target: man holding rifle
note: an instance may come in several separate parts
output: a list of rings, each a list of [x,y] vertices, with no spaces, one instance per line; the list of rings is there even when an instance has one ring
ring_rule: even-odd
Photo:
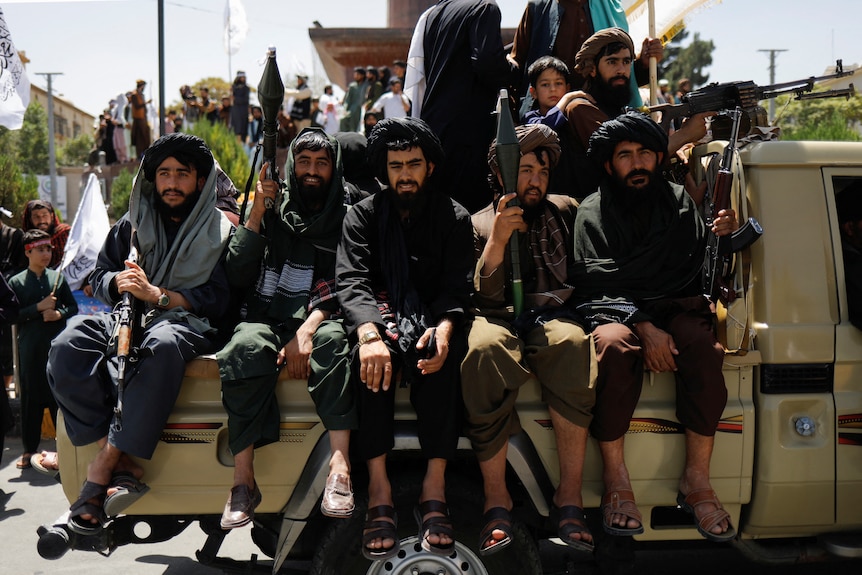
[[[183,133],[173,133],[160,138],[145,152],[130,198],[130,209],[111,230],[100,253],[91,281],[97,298],[115,306],[126,292],[133,296],[131,359],[123,381],[118,381],[117,337],[120,313],[75,316],[54,342],[49,355],[48,380],[64,417],[69,438],[76,447],[96,442],[101,448],[90,465],[78,500],[70,507],[69,528],[82,535],[97,534],[109,518],[125,509],[149,489],[140,481],[145,469],[132,457],[150,460],[179,391],[187,362],[197,355],[214,351],[215,323],[227,312],[230,293],[222,258],[233,226],[216,205],[216,173],[213,156],[202,139]],[[114,408],[118,390],[125,390],[124,409]]]
[[[588,156],[604,169],[604,177],[597,192],[583,200],[575,220],[573,281],[580,304],[577,309],[591,322],[599,365],[596,402],[591,432],[598,441],[604,464],[603,528],[611,535],[635,535],[643,532],[642,517],[637,508],[624,459],[623,441],[640,394],[644,369],[656,372],[673,372],[677,382],[677,417],[685,429],[686,463],[679,485],[678,503],[694,517],[699,533],[711,541],[728,541],[736,535],[729,518],[711,487],[709,468],[717,425],[728,398],[721,369],[725,352],[713,334],[713,314],[700,282],[708,233],[725,236],[738,227],[734,210],[719,210],[709,230],[690,196],[680,186],[664,181],[659,170],[667,152],[668,137],[655,122],[638,112],[629,112],[601,125],[590,138]]]
[[[521,158],[515,158],[517,174],[516,193],[502,193],[501,165],[504,159],[495,150],[496,140],[488,152],[492,184],[497,184],[498,198],[472,217],[477,258],[474,277],[476,315],[469,330],[468,352],[461,368],[468,432],[484,478],[485,502],[484,527],[480,535],[479,553],[486,556],[506,548],[512,541],[512,499],[505,484],[508,438],[521,430],[515,407],[519,387],[535,378],[539,380],[551,415],[558,449],[561,479],[553,500],[560,540],[580,551],[593,551],[593,538],[585,521],[581,491],[582,471],[593,402],[596,367],[591,338],[568,306],[563,305],[573,293],[567,279],[572,230],[578,203],[570,196],[548,194],[550,174],[561,154],[557,133],[541,123],[516,128]],[[511,310],[512,296],[506,282],[513,261],[509,254],[510,236],[520,231],[521,273],[525,294],[525,310],[516,316]]]

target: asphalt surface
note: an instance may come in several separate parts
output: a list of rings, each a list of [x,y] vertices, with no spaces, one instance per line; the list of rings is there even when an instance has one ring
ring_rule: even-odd
[[[222,570],[202,565],[195,558],[195,552],[203,547],[206,537],[197,524],[192,524],[181,534],[166,542],[144,545],[128,545],[117,548],[109,557],[86,551],[70,551],[57,560],[45,560],[37,554],[37,529],[42,525],[49,525],[68,509],[69,504],[58,481],[32,469],[18,470],[16,464],[21,454],[20,438],[7,436],[0,466],[0,545],[3,549],[0,570],[3,575],[78,574],[97,575],[131,574],[140,575],[222,575]],[[737,550],[728,545],[707,544],[702,542],[676,542],[657,544],[628,543],[614,549],[600,538],[598,544],[600,551],[595,559],[574,561],[565,554],[545,564],[554,566],[546,575],[691,575],[725,575],[731,573],[756,573],[763,575],[843,575],[862,572],[862,561],[828,560],[792,565],[765,565],[751,562]],[[219,556],[243,561],[260,552],[251,540],[250,526],[230,532],[220,549]],[[53,449],[55,442],[43,440],[41,449]],[[289,573],[298,575],[306,571],[296,570]]]

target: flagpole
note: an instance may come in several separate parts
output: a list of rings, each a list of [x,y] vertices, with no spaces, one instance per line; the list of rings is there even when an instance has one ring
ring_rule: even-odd
[[[231,81],[232,76],[232,72],[231,35],[231,13],[229,0],[228,1],[227,31],[228,37],[228,46],[227,50],[228,56],[228,67],[229,65],[228,81]]]
[[[55,75],[62,75],[63,73],[53,72],[55,73],[36,73],[47,78],[48,129],[49,165],[50,187],[51,185],[50,196],[52,204],[56,209],[58,205],[57,194],[57,180],[54,125],[54,105],[53,98],[52,77]]]
[[[654,55],[649,58],[650,103],[650,105],[655,105],[658,103],[657,96],[657,59]],[[648,0],[648,35],[651,39],[656,37],[655,8],[655,0]]]

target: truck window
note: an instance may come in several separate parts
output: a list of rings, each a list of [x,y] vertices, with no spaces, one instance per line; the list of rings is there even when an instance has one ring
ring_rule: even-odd
[[[849,310],[849,319],[855,327],[862,329],[862,178],[836,178],[834,182],[836,197],[837,216],[839,222],[843,256],[846,288]]]

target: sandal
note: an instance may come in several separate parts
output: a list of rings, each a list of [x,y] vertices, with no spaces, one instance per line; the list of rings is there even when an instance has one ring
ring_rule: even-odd
[[[581,533],[587,535],[592,539],[592,534],[586,524],[586,518],[582,508],[574,505],[565,505],[561,507],[553,506],[558,516],[558,536],[563,543],[576,550],[592,553],[594,550],[594,543],[590,541],[572,539],[571,535]]]
[[[603,497],[601,507],[603,528],[606,533],[616,536],[630,536],[644,533],[644,528],[642,522],[642,516],[635,503],[633,491],[629,490],[608,491]],[[611,519],[613,515],[623,515],[630,519],[636,520],[639,524],[637,527],[631,528],[612,523]]]
[[[503,507],[494,507],[484,513],[483,518],[485,525],[480,533],[478,550],[480,555],[485,556],[493,554],[503,550],[511,544],[513,536],[512,529],[512,519],[510,511]],[[493,530],[501,531],[505,534],[503,538],[498,540],[493,538]]]
[[[99,534],[104,527],[108,520],[103,507],[108,486],[85,480],[78,498],[71,506],[68,521],[68,527],[77,534],[86,536]],[[81,517],[86,514],[93,518],[87,521]],[[97,503],[90,501],[95,499]],[[93,523],[92,519],[98,522]]]
[[[730,514],[723,508],[714,491],[710,488],[692,490],[687,496],[680,491],[677,496],[677,504],[694,518],[697,531],[708,540],[720,543],[730,541],[736,537],[736,531],[730,522]],[[712,504],[717,508],[699,518],[696,512],[697,507],[704,504]],[[712,529],[726,519],[729,527],[721,534],[712,533]]]
[[[414,510],[414,514],[419,530],[418,536],[423,550],[437,555],[448,556],[454,551],[454,532],[446,503],[441,501],[429,500],[419,504]],[[433,544],[428,541],[428,537],[433,534],[439,536],[448,536],[452,541],[448,544]],[[434,516],[423,520],[424,517],[431,513],[442,513],[444,516]]]
[[[368,509],[362,537],[362,553],[365,558],[374,561],[389,559],[398,553],[400,544],[397,534],[397,515],[393,506],[389,505],[381,505]],[[369,543],[376,539],[394,539],[394,543],[390,548],[373,549],[368,547]],[[390,520],[377,520],[383,517]]]
[[[150,490],[150,487],[140,481],[129,472],[114,472],[107,490],[115,489],[115,491],[106,497],[103,507],[105,514],[109,517],[116,516],[125,510]]]
[[[16,464],[16,468],[20,470],[29,469],[31,466],[31,457],[34,455],[31,453],[23,453],[21,458]]]
[[[39,453],[33,454],[30,460],[31,467],[38,472],[53,477],[58,477],[59,471],[58,454],[54,451],[43,451]]]

